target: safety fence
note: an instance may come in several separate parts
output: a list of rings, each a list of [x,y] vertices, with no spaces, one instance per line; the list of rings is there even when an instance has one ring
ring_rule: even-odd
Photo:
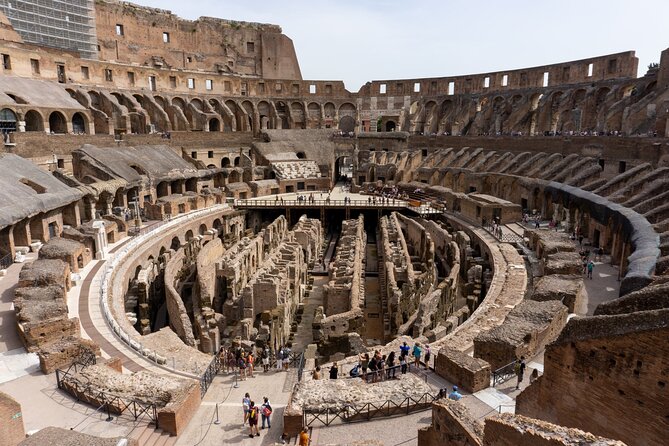
[[[388,400],[381,402],[369,402],[361,405],[347,404],[342,407],[335,408],[313,409],[303,409],[303,425],[310,427],[316,424],[320,424],[328,426],[337,421],[346,423],[363,421],[367,421],[378,418],[400,415],[407,415],[412,413],[429,409],[434,401],[438,399],[438,395],[433,395],[429,393],[425,393],[421,396],[417,397],[408,396],[401,400]]]

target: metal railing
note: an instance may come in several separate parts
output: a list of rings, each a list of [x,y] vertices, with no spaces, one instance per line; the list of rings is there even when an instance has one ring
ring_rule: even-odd
[[[6,269],[10,267],[13,263],[14,258],[13,257],[11,253],[0,258],[0,269]]]
[[[208,367],[202,375],[200,379],[201,395],[203,399],[206,393],[220,369],[220,362],[217,356],[214,356]]]
[[[75,375],[87,367],[96,363],[96,359],[94,353],[83,350],[80,353],[79,359],[71,364],[66,371],[56,369],[57,387],[75,397],[78,402],[82,401],[98,407],[93,413],[97,413],[103,406],[110,420],[111,414],[120,415],[127,412],[131,414],[135,420],[141,417],[148,416],[151,422],[155,423],[156,428],[158,428],[158,410],[155,403],[149,403],[133,399],[110,394],[96,388],[91,383],[82,383]]]
[[[285,208],[286,206],[309,207],[348,207],[363,208],[373,207],[382,208],[393,207],[397,208],[412,207],[421,207],[419,206],[413,206],[409,203],[403,200],[391,199],[387,199],[383,201],[380,198],[376,200],[355,200],[331,199],[314,199],[313,201],[292,199],[238,199],[233,202],[236,207],[264,207],[271,208],[276,207]]]
[[[408,396],[401,400],[388,400],[381,402],[370,402],[358,406],[351,404],[347,404],[341,408],[307,409],[303,409],[303,425],[309,427],[317,423],[327,426],[338,420],[348,423],[352,422],[367,421],[377,418],[398,415],[407,415],[411,413],[429,409],[434,401],[438,399],[438,395],[434,395],[426,393],[421,396],[416,398]]]
[[[303,352],[299,355],[297,369],[297,379],[298,383],[301,381],[305,366],[306,362],[306,358]]]
[[[512,378],[512,377],[516,376],[515,370],[515,366],[516,362],[514,361],[495,370],[492,374],[491,379],[492,383],[492,387],[505,382]]]

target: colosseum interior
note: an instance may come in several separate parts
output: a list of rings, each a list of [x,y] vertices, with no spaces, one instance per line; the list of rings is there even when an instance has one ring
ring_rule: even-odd
[[[634,50],[530,68],[448,77],[372,81],[350,93],[341,81],[303,80],[292,40],[277,26],[204,17],[191,22],[164,10],[113,0],[69,0],[70,14],[86,17],[92,52],[33,42],[15,11],[39,2],[0,2],[0,128],[5,149],[0,158],[0,445],[130,445],[299,444],[303,429],[312,444],[405,445],[664,445],[669,429],[669,48],[641,78]],[[258,407],[270,398],[272,429],[261,430],[262,440],[249,439],[242,420],[242,399],[247,391]]]

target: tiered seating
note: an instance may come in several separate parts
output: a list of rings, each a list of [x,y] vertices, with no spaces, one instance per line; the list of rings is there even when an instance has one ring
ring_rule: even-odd
[[[276,174],[277,178],[282,179],[318,178],[322,177],[317,162],[310,160],[302,160],[300,161],[286,161],[272,162],[271,166]]]

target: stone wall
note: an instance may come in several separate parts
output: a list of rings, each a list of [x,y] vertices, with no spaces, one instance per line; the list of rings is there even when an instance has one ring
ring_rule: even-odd
[[[611,446],[626,446],[623,442],[600,437],[578,429],[568,428],[518,415],[506,414],[501,414],[486,419],[485,424],[483,446],[572,446],[576,445]]]
[[[569,313],[573,313],[577,312],[584,314],[586,309],[585,307],[587,300],[587,292],[582,275],[572,276],[550,275],[541,277],[535,282],[532,294],[530,299],[539,301],[556,300],[562,302],[568,309]]]
[[[430,426],[418,430],[418,444],[421,446],[439,446],[443,445],[454,446],[481,446],[483,441],[483,424],[474,418],[465,405],[458,402],[445,399],[441,399],[432,404],[432,422]]]
[[[502,324],[488,331],[480,333],[474,340],[474,356],[488,362],[494,371],[522,357],[531,358],[543,349],[543,347],[557,338],[567,321],[568,309],[562,303],[554,300],[542,302],[528,300],[524,300],[510,312]]]
[[[434,368],[435,372],[450,382],[454,383],[468,392],[474,393],[490,386],[490,379],[491,373],[490,364],[483,360],[478,358],[474,358],[460,351],[447,347],[440,349],[435,357]]]
[[[669,369],[668,326],[669,310],[663,309],[622,315],[588,317],[571,319],[557,340],[546,348],[544,359],[544,374],[518,396],[516,404],[517,413],[562,425],[582,429],[595,434],[621,440],[630,445],[663,444],[669,428],[669,423],[666,417],[666,402],[669,398],[665,371]]]
[[[22,410],[20,404],[7,394],[0,392],[0,446],[15,446],[25,438],[25,432]]]

